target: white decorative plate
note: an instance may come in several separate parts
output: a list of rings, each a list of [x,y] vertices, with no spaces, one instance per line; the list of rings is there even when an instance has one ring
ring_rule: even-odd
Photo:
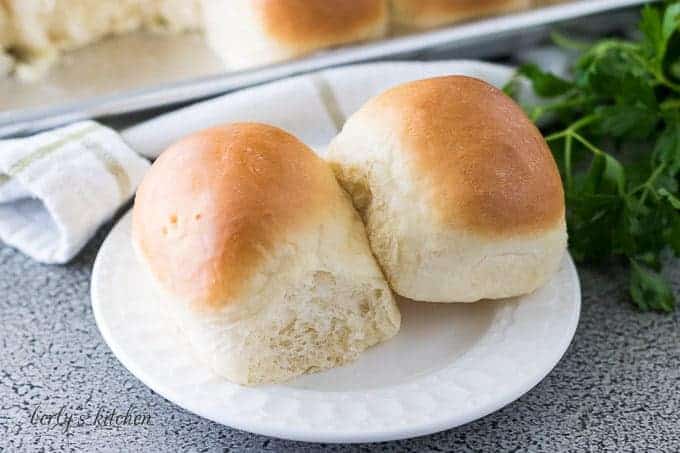
[[[215,375],[195,359],[191,349],[162,306],[153,285],[135,258],[130,239],[131,217],[129,212],[114,228],[100,250],[94,266],[91,289],[94,314],[101,333],[119,360],[146,385],[183,408],[222,424],[260,434],[296,440],[327,442],[363,442],[392,440],[427,434],[467,423],[505,406],[532,388],[554,367],[569,345],[578,323],[580,304],[579,280],[572,260],[566,255],[557,273],[546,286],[528,296],[500,301],[485,301],[473,304],[429,304],[399,300],[403,325],[397,337],[366,352],[354,364],[293,380],[285,385],[246,387],[235,385]],[[240,108],[243,118],[275,123],[283,121],[296,126],[291,129],[318,149],[333,135],[333,118],[349,112],[371,95],[394,83],[438,74],[461,73],[482,77],[498,84],[510,74],[508,68],[473,62],[450,62],[430,64],[377,64],[345,68],[250,90],[247,110],[242,102],[244,91],[179,111],[141,125],[125,134],[134,147],[150,155],[157,153],[157,147],[195,129],[236,117]],[[272,93],[284,100],[286,91],[291,102],[284,107],[289,114],[281,115],[282,106],[271,106]],[[331,115],[317,96],[325,98],[336,97]],[[383,72],[386,76],[377,81],[374,76]]]

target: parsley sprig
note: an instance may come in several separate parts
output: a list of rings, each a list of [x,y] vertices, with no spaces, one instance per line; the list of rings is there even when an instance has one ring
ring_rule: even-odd
[[[521,66],[517,75],[529,80],[534,91],[544,101],[536,105],[525,106],[531,118],[541,125],[558,163],[564,183],[571,254],[577,261],[604,262],[618,256],[629,262],[630,294],[633,302],[642,310],[673,311],[676,298],[669,283],[662,275],[664,263],[668,263],[669,251],[680,257],[680,2],[676,0],[659,7],[646,6],[642,11],[639,40],[606,39],[595,43],[583,50],[573,69],[573,80],[565,80],[532,64]],[[556,42],[574,48],[581,45],[559,36]],[[511,95],[517,92],[517,78],[504,88]]]

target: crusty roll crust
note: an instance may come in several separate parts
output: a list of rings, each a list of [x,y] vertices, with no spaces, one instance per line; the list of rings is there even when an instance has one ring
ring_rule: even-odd
[[[478,79],[460,76],[424,80],[405,84],[386,92],[363,107],[358,117],[379,118],[385,129],[389,128],[401,145],[406,159],[412,162],[422,191],[428,194],[440,222],[450,227],[488,236],[530,233],[552,227],[564,217],[564,194],[558,170],[549,148],[539,131],[518,105],[498,89]]]
[[[202,0],[206,37],[213,50],[223,59],[230,68],[239,69],[274,63],[297,57],[324,48],[381,37],[386,34],[389,21],[388,0]]]
[[[266,32],[274,39],[291,48],[303,50],[331,45],[336,45],[370,37],[383,30],[387,16],[387,6],[384,0],[255,0],[255,8],[259,9]]]
[[[251,276],[273,248],[288,235],[311,223],[327,209],[336,183],[328,166],[300,141],[281,129],[254,123],[240,123],[211,128],[192,135],[173,145],[160,156],[142,182],[136,196],[133,217],[133,234],[138,249],[145,257],[159,283],[178,298],[217,308],[237,298]]]
[[[392,20],[396,23],[408,27],[425,28],[434,27],[463,20],[494,14],[506,13],[531,7],[531,0],[392,0]]]

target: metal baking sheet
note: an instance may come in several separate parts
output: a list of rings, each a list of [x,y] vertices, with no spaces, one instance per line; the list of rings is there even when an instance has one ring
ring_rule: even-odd
[[[8,78],[0,79],[0,137],[27,133],[86,118],[114,115],[185,102],[293,75],[345,64],[417,55],[444,49],[457,55],[500,52],[503,47],[521,45],[520,36],[526,41],[531,31],[553,24],[643,4],[650,0],[578,0],[556,5],[538,8],[515,14],[489,18],[424,32],[388,38],[378,41],[320,52],[308,57],[281,64],[240,72],[225,72],[219,60],[207,47],[198,33],[173,36],[138,33],[109,39],[70,53],[39,82],[27,83]]]

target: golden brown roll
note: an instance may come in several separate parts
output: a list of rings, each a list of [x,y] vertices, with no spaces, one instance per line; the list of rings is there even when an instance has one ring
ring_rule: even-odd
[[[276,127],[243,122],[209,129],[189,136],[165,151],[151,168],[138,189],[133,212],[133,242],[140,258],[166,297],[167,309],[172,311],[200,358],[219,374],[239,384],[281,382],[301,374],[344,364],[356,358],[361,351],[396,334],[401,318],[387,284],[370,251],[363,226],[346,193],[339,186],[329,166],[296,138]]]
[[[487,298],[503,298],[531,292],[546,282],[558,267],[566,247],[565,206],[560,176],[550,151],[541,134],[515,102],[493,86],[475,78],[451,76],[416,81],[395,87],[370,100],[347,121],[341,132],[330,145],[328,156],[341,183],[351,195],[364,220],[372,248],[391,286],[398,294],[417,300],[439,302],[469,302]]]
[[[401,26],[419,28],[426,28],[435,27],[455,22],[488,15],[506,13],[529,8],[532,0],[391,0],[392,10],[392,21]]]
[[[203,0],[204,23],[209,44],[230,68],[237,69],[258,66],[290,59],[323,48],[375,38],[385,34],[388,22],[388,10],[386,0]]]

